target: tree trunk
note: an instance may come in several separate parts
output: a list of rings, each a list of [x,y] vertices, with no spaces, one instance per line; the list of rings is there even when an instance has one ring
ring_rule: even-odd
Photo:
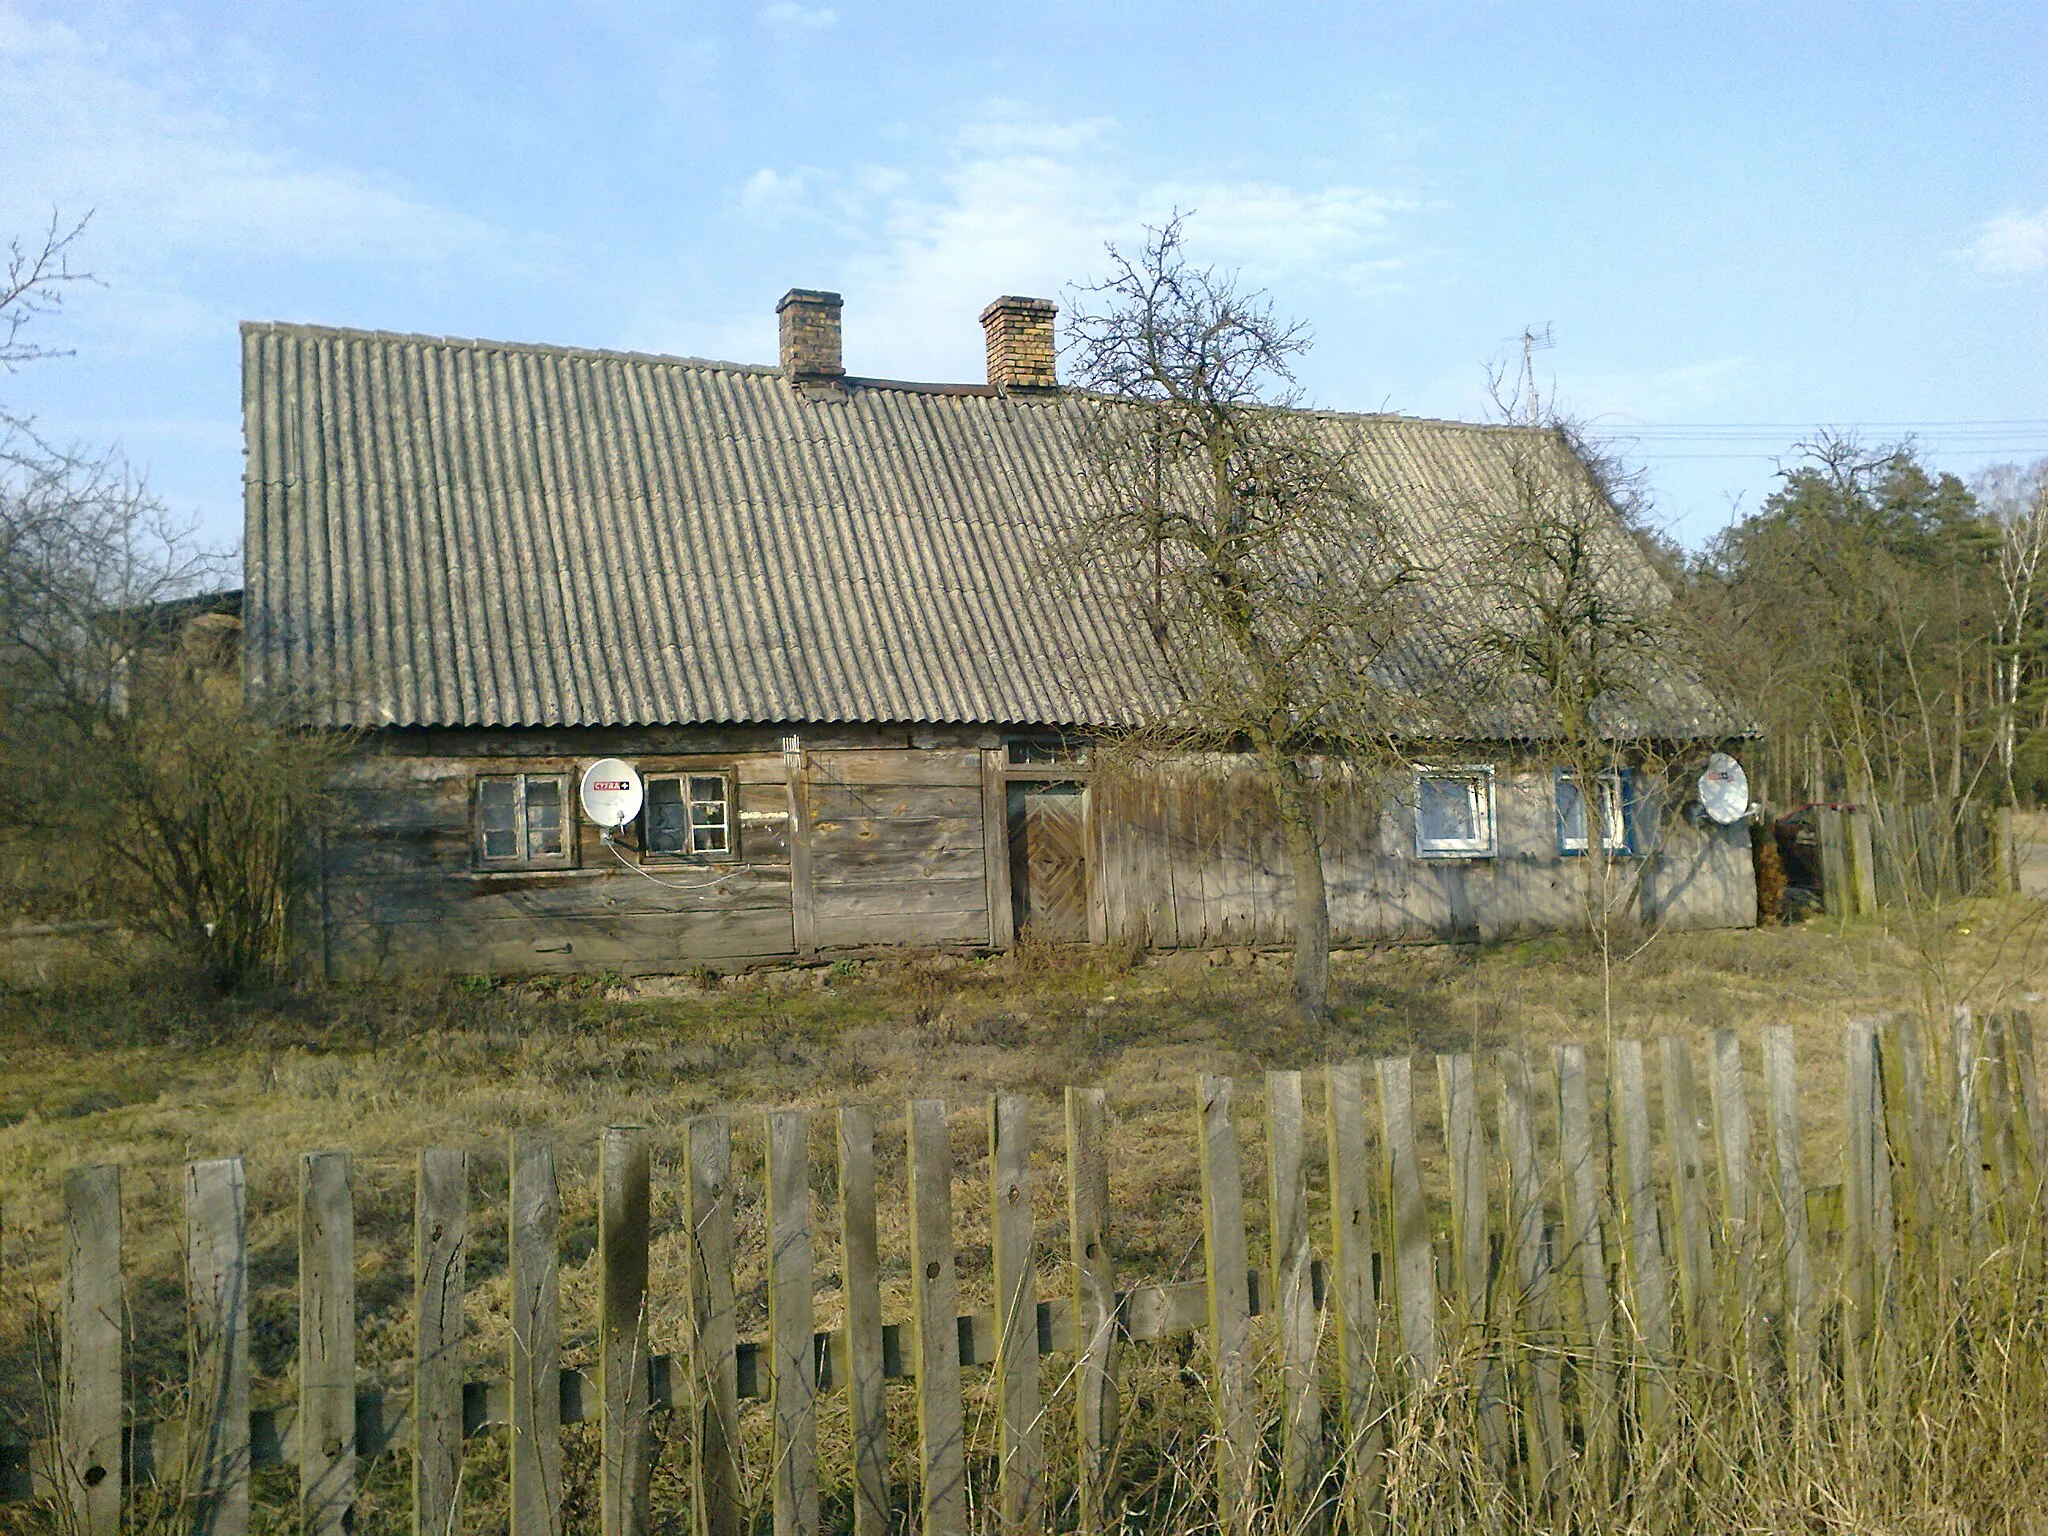
[[[1318,828],[1314,819],[1312,790],[1299,764],[1288,759],[1272,765],[1276,808],[1288,849],[1294,896],[1294,989],[1297,1011],[1305,1021],[1320,1021],[1330,1016],[1329,989],[1330,919]]]

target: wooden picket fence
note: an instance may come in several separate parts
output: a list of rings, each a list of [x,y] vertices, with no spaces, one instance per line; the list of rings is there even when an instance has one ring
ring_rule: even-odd
[[[1541,1071],[1519,1052],[1436,1057],[1446,1200],[1427,1194],[1416,1081],[1406,1056],[1323,1069],[1326,1187],[1314,1191],[1302,1073],[1270,1072],[1264,1083],[1266,1265],[1251,1269],[1234,1083],[1202,1076],[1195,1093],[1205,1280],[1132,1286],[1116,1267],[1104,1091],[1068,1088],[1064,1128],[1069,1268],[1060,1295],[1041,1298],[1033,1247],[1033,1127],[1025,1099],[1002,1094],[989,1105],[993,1311],[961,1316],[946,1106],[920,1099],[905,1116],[910,1316],[883,1319],[874,1119],[862,1108],[837,1111],[838,1284],[845,1325],[818,1332],[808,1113],[764,1115],[768,1330],[762,1342],[736,1336],[734,1134],[725,1116],[691,1119],[681,1140],[681,1206],[689,1238],[683,1347],[674,1357],[649,1352],[650,1133],[606,1130],[599,1158],[599,1311],[594,1370],[562,1367],[561,1204],[552,1142],[522,1133],[510,1145],[508,1251],[512,1344],[501,1377],[471,1380],[462,1327],[469,1182],[463,1153],[430,1149],[417,1161],[413,1362],[408,1390],[387,1394],[358,1382],[350,1155],[322,1150],[300,1158],[297,1402],[251,1409],[248,1213],[240,1159],[193,1162],[184,1172],[191,1406],[178,1423],[134,1422],[124,1407],[120,1171],[77,1167],[65,1177],[60,1406],[55,1435],[10,1469],[12,1492],[54,1501],[80,1536],[114,1536],[139,1484],[175,1478],[190,1531],[237,1536],[250,1528],[252,1467],[297,1466],[303,1530],[343,1534],[371,1458],[409,1455],[415,1533],[458,1530],[465,1440],[506,1432],[512,1536],[560,1536],[566,1424],[595,1420],[602,1531],[627,1536],[649,1528],[656,1415],[687,1462],[692,1527],[702,1536],[736,1536],[762,1491],[742,1485],[741,1400],[768,1401],[767,1492],[776,1536],[820,1531],[820,1394],[845,1392],[848,1443],[830,1448],[846,1478],[854,1536],[891,1532],[893,1488],[910,1496],[923,1533],[1118,1529],[1121,1390],[1136,1342],[1205,1333],[1214,1521],[1223,1532],[1246,1532],[1259,1514],[1375,1530],[1390,1413],[1452,1373],[1469,1396],[1486,1465],[1534,1495],[1589,1459],[1611,1468],[1649,1459],[1674,1432],[1671,1384],[1683,1370],[1774,1373],[1789,1402],[1865,1391],[1887,1305],[1911,1266],[1938,1251],[1981,1262],[2040,1216],[2044,1125],[2030,1024],[2019,1014],[1978,1021],[1962,1007],[1931,1053],[1919,1021],[1851,1022],[1844,1033],[1845,1159],[1839,1187],[1807,1187],[1791,1030],[1763,1030],[1758,1116],[1735,1031],[1711,1036],[1703,1089],[1690,1041],[1616,1042],[1600,1122],[1585,1048],[1565,1043]],[[962,1371],[987,1365],[997,1417],[992,1505],[975,1497]],[[891,1467],[885,1396],[890,1379],[911,1381],[917,1428],[914,1470]],[[1071,1479],[1051,1487],[1047,1439],[1072,1434]],[[1651,1116],[1652,1067],[1661,1074],[1661,1116]],[[1049,1392],[1040,1358],[1064,1354]]]
[[[1873,915],[1884,909],[1924,907],[1967,897],[2010,895],[2018,889],[2012,810],[2008,807],[1964,803],[1956,805],[1876,800],[1866,805],[1815,807],[1813,814],[1823,901],[1827,910],[1838,915]]]

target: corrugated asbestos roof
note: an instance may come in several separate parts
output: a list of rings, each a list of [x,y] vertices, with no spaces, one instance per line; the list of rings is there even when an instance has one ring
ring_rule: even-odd
[[[243,327],[247,473],[245,656],[251,694],[298,693],[329,723],[374,726],[909,722],[1110,726],[1137,721],[1166,701],[1148,630],[1109,584],[1080,597],[1045,573],[1042,556],[1082,503],[1081,421],[1086,399],[852,380],[837,399],[801,393],[771,367],[276,324]],[[1456,526],[1454,508],[1500,492],[1509,429],[1379,416],[1322,417],[1422,547],[1483,559]],[[1674,678],[1649,726],[1659,735],[1723,735],[1739,729],[1705,692]]]

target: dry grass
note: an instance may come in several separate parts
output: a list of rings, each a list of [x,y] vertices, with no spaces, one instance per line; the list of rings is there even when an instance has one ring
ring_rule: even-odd
[[[515,1127],[547,1127],[557,1135],[564,1191],[564,1345],[570,1359],[587,1359],[595,1324],[595,1145],[605,1124],[650,1126],[657,1158],[651,1325],[655,1349],[674,1348],[681,1334],[676,1141],[688,1116],[718,1109],[739,1117],[742,1336],[765,1330],[756,1108],[864,1103],[878,1111],[886,1315],[906,1316],[900,1111],[910,1097],[943,1097],[952,1107],[964,1297],[987,1296],[985,1096],[997,1089],[1028,1094],[1038,1107],[1037,1214],[1046,1288],[1066,1285],[1058,1097],[1065,1083],[1101,1084],[1112,1108],[1112,1204],[1120,1275],[1164,1281],[1201,1274],[1192,1091],[1197,1072],[1254,1073],[1351,1057],[1583,1040],[1600,1055],[1599,976],[1582,945],[1552,940],[1484,951],[1416,948],[1338,956],[1335,1023],[1308,1030],[1288,1012],[1286,956],[1023,952],[991,960],[913,958],[733,980],[406,984],[222,1001],[91,963],[54,946],[21,958],[0,1002],[0,1261],[5,1261],[0,1394],[16,1423],[35,1414],[29,1297],[55,1297],[55,1190],[68,1164],[122,1163],[136,1400],[168,1407],[183,1366],[178,1165],[190,1158],[239,1153],[248,1163],[257,1400],[289,1397],[294,1334],[296,1154],[339,1146],[355,1152],[361,1371],[398,1383],[409,1354],[411,1165],[421,1146],[458,1146],[471,1152],[473,1212],[468,1317],[479,1374],[504,1355],[505,1147]],[[1876,922],[1660,937],[1620,973],[1616,1029],[1634,1036],[1737,1028],[1752,1054],[1762,1024],[1795,1025],[1809,1082],[1808,1177],[1830,1183],[1839,1155],[1840,1025],[1846,1018],[1967,995],[1986,1008],[2030,1000],[2048,971],[2039,907],[2018,902],[1957,908],[1904,934]],[[1128,1471],[1169,1525],[1199,1522],[1200,1352],[1147,1347]],[[1257,1257],[1263,1159],[1255,1085],[1247,1082],[1244,1162]],[[477,1529],[498,1518],[501,1451],[472,1442]],[[402,1469],[377,1469],[359,1531],[403,1518]],[[821,1328],[836,1323],[831,1273],[837,1246],[828,1197],[818,1200]],[[813,1143],[814,1184],[829,1192],[830,1122],[820,1115]],[[828,1448],[840,1442],[832,1399],[822,1426]],[[289,1479],[272,1490],[289,1510]]]

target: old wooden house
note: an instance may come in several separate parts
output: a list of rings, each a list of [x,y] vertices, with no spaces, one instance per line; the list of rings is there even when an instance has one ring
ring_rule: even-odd
[[[1078,422],[1091,405],[1055,384],[1052,304],[1003,298],[986,310],[988,382],[939,386],[859,378],[842,370],[838,296],[798,290],[781,301],[779,367],[263,323],[244,327],[247,488],[245,677],[251,698],[293,697],[359,742],[345,779],[350,819],[320,850],[318,887],[300,926],[307,961],[334,974],[389,969],[666,971],[904,945],[1007,946],[1019,935],[1174,946],[1285,942],[1289,909],[1287,865],[1255,778],[1222,756],[1141,781],[1091,783],[1085,743],[1155,706],[1150,634],[1116,593],[1051,585],[1043,555],[1083,494]],[[1385,803],[1335,801],[1327,865],[1338,942],[1498,937],[1572,924],[1582,827],[1572,787],[1511,741],[1463,744]],[[1683,816],[1685,794],[1649,772],[1602,790],[1626,801],[1634,898],[1646,922],[1746,925],[1755,915],[1748,832]],[[1517,430],[1371,414],[1322,418],[1417,539],[1455,546],[1454,509],[1499,494]],[[630,760],[647,786],[639,822],[608,841],[576,811],[578,774],[607,755]],[[1741,733],[1721,704],[1681,678],[1643,734],[1703,748]]]

